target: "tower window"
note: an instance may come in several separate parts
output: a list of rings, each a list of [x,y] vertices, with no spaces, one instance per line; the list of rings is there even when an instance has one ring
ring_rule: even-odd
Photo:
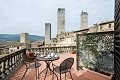
[[[111,28],[111,24],[109,24],[109,28]]]
[[[63,15],[63,10],[62,13]]]

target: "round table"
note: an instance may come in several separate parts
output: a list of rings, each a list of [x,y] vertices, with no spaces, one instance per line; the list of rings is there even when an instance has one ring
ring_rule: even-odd
[[[53,74],[55,74],[57,76],[54,72],[50,67],[50,64],[51,62],[59,59],[59,57],[52,57],[50,58],[37,56],[36,59],[40,61],[45,61],[46,65],[46,67],[43,71],[39,73],[38,77],[39,79],[39,75],[44,71],[47,70],[45,76],[44,80],[46,79],[46,77],[48,69],[50,70],[50,75],[52,70]]]

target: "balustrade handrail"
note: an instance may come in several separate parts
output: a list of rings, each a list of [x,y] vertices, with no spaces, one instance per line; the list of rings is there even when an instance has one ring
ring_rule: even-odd
[[[62,48],[73,47],[77,47],[75,46],[47,46],[49,47],[45,46],[43,47],[38,47],[41,48]],[[29,49],[38,49],[36,48],[26,48]]]
[[[16,52],[21,52],[27,49],[20,49],[22,50],[15,51],[5,55],[0,58],[0,63],[4,60],[5,60],[11,57],[12,56],[16,55],[18,53]]]

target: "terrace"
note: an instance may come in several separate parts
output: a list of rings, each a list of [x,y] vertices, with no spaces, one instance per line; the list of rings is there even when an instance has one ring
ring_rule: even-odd
[[[101,78],[102,79],[97,79],[99,78],[93,75],[91,75],[85,70],[90,69],[87,67],[94,67],[93,65],[91,66],[90,61],[94,60],[93,61],[93,62],[97,60],[94,58],[93,57],[95,57],[91,55],[91,53],[95,54],[96,52],[94,51],[100,52],[100,49],[103,50],[104,53],[103,54],[112,55],[108,60],[105,55],[104,56],[100,54],[102,56],[100,56],[96,58],[102,57],[104,57],[99,59],[100,63],[102,63],[105,61],[107,61],[107,64],[101,67],[100,65],[100,67],[96,64],[98,68],[97,67],[97,72],[94,73],[96,73],[100,71],[101,70],[109,72],[112,74],[113,74],[113,55],[112,53],[105,53],[112,50],[113,46],[113,32],[104,32],[102,33],[96,33],[80,35],[77,35],[77,47],[75,46],[69,46],[57,47],[53,47],[35,48],[18,50],[18,51],[11,53],[10,54],[5,56],[0,59],[1,70],[0,71],[0,80],[19,80],[22,78],[23,74],[25,71],[25,65],[23,65],[23,62],[25,58],[26,54],[26,52],[32,51],[36,53],[36,56],[41,56],[39,55],[44,54],[55,53],[56,54],[61,58],[52,62],[57,65],[58,65],[64,60],[67,58],[72,57],[74,58],[74,63],[71,70],[72,75],[73,79],[74,80],[111,80],[111,76],[113,75],[106,76],[101,74],[103,76],[105,76],[105,79]],[[35,73],[35,69],[29,69],[24,78],[22,79],[25,80],[36,80]],[[46,65],[44,61],[40,61],[38,62],[42,64],[39,70],[40,73],[46,66]],[[52,74],[51,76],[49,70],[47,76],[46,80],[52,80]],[[44,80],[45,71],[40,75],[40,79],[37,80]],[[70,50],[77,50],[77,53],[75,54],[70,54]],[[70,75],[71,74],[67,73],[67,80],[71,80]],[[62,80],[65,80],[65,76],[66,75],[62,74]],[[94,46],[96,50],[92,49],[89,48]],[[101,44],[97,47],[95,47],[95,46],[99,44]],[[80,67],[86,67],[86,69]],[[58,78],[60,78],[58,73]],[[52,64],[51,67],[50,65],[51,69],[52,69]],[[55,77],[54,80],[57,80]],[[90,38],[88,39],[88,36]],[[91,57],[87,57],[89,56],[91,56]],[[90,59],[93,58],[92,60]],[[85,55],[86,57],[84,57]],[[87,62],[87,66],[86,64]],[[95,41],[96,40],[98,41]],[[92,52],[93,51],[95,52]]]

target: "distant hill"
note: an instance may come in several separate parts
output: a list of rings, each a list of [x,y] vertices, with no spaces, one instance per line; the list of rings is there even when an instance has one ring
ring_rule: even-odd
[[[16,42],[20,42],[20,34],[0,34],[0,42],[5,42],[9,41]],[[30,43],[32,40],[33,42],[39,40],[44,40],[44,36],[31,35],[29,35],[29,39]]]

